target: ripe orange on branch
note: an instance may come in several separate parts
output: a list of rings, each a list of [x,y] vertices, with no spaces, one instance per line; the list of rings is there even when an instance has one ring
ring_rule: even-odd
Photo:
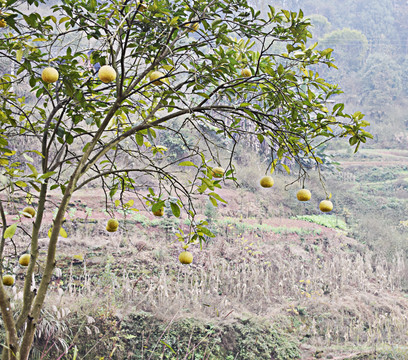
[[[30,261],[31,256],[29,255],[31,254],[23,254],[19,259],[19,264],[22,266],[28,266]]]
[[[118,229],[119,224],[118,220],[114,219],[109,219],[107,223],[106,230],[109,232],[116,232]]]
[[[242,70],[241,75],[243,77],[248,77],[252,76],[252,73],[250,69],[248,68],[246,68]]]
[[[220,167],[216,167],[212,169],[212,176],[218,178],[222,178],[225,172],[224,168]]]
[[[168,79],[164,79],[165,74],[160,71],[153,71],[150,75],[150,80],[153,84],[158,86],[163,85],[166,83],[168,83]],[[160,79],[158,80],[156,79]],[[163,78],[161,79],[160,78]]]
[[[54,83],[59,79],[59,75],[58,71],[54,68],[50,67],[46,67],[42,72],[42,80],[47,83]]]
[[[155,216],[160,217],[164,215],[164,207],[160,208],[160,209],[153,212],[153,213]]]
[[[180,253],[179,258],[180,263],[185,264],[191,264],[193,260],[193,256],[190,252],[186,251]]]
[[[260,185],[265,188],[269,188],[273,186],[274,184],[274,179],[270,176],[263,176],[260,181]]]
[[[7,286],[11,286],[13,285],[15,280],[14,277],[14,276],[7,274],[2,277],[3,285]]]
[[[297,199],[300,201],[309,201],[311,198],[311,192],[309,190],[305,189],[302,189],[297,192]]]
[[[36,210],[32,207],[25,207],[23,210],[23,216],[29,218],[34,218],[36,214]]]
[[[108,65],[103,65],[99,70],[98,75],[100,80],[104,83],[109,83],[115,80],[117,75],[116,72],[113,67],[112,67]]]
[[[319,209],[323,212],[329,212],[333,210],[333,203],[329,200],[322,200],[319,205]]]

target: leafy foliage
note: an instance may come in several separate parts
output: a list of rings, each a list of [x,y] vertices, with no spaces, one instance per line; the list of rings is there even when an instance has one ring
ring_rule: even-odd
[[[355,148],[372,136],[363,129],[369,125],[360,113],[346,114],[342,103],[327,106],[329,99],[342,92],[336,85],[326,82],[315,70],[317,64],[333,67],[330,49],[317,50],[317,44],[308,45],[310,23],[301,12],[277,11],[271,6],[264,15],[254,9],[244,0],[207,2],[202,0],[192,2],[157,0],[145,5],[133,0],[100,2],[93,0],[66,0],[52,7],[52,15],[42,16],[35,8],[42,1],[28,0],[29,12],[21,12],[21,1],[9,0],[1,4],[7,27],[1,30],[0,55],[13,68],[1,75],[0,83],[1,159],[4,190],[13,195],[16,189],[31,193],[39,200],[31,235],[31,261],[25,277],[23,308],[16,322],[8,314],[6,291],[0,283],[0,300],[3,317],[7,322],[9,354],[11,359],[21,349],[21,360],[28,357],[33,336],[55,264],[56,247],[59,235],[67,236],[62,226],[71,196],[76,191],[98,180],[105,193],[108,211],[121,204],[125,211],[138,211],[123,197],[130,192],[144,201],[146,207],[154,212],[166,206],[175,217],[188,217],[191,225],[187,232],[181,228],[176,238],[184,244],[201,243],[213,235],[206,221],[195,220],[194,196],[207,196],[214,206],[224,201],[216,192],[225,180],[235,181],[233,161],[235,146],[249,137],[268,147],[272,155],[269,166],[272,171],[280,164],[290,171],[284,160],[293,161],[300,169],[299,178],[307,175],[302,160],[310,158],[318,165],[323,162],[316,152],[321,144],[338,137],[346,137]],[[49,191],[58,189],[61,194],[51,231],[46,263],[38,289],[33,293],[31,280],[39,253],[38,242]],[[184,145],[182,157],[167,157],[168,147],[160,144],[161,132],[177,137]],[[219,152],[229,154],[229,164],[223,179],[214,177],[212,169],[221,163]],[[99,81],[98,72],[102,65],[110,65],[117,74],[116,81],[108,83]],[[59,73],[59,79],[51,84],[43,80],[41,74],[45,67],[54,67]],[[252,75],[246,78],[241,75],[242,68],[250,68]],[[18,331],[24,329],[22,340],[18,341]],[[183,135],[189,132],[189,142]]]

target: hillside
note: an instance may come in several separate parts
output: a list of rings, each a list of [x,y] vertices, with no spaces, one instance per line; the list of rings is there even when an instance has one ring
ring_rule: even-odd
[[[318,191],[310,204],[299,204],[293,197],[293,190],[283,192],[286,176],[276,175],[276,185],[271,190],[259,189],[255,193],[247,189],[226,188],[219,193],[229,203],[214,211],[202,201],[196,204],[208,221],[216,237],[204,245],[201,251],[198,245],[188,249],[194,254],[194,265],[184,267],[176,260],[182,248],[174,241],[173,231],[180,221],[173,217],[156,218],[144,210],[120,218],[120,232],[109,234],[104,229],[108,214],[101,212],[105,200],[99,189],[88,189],[77,194],[67,215],[64,227],[69,235],[67,239],[60,238],[56,274],[53,279],[51,301],[44,313],[37,339],[36,354],[43,354],[55,340],[60,352],[50,349],[51,357],[62,352],[63,346],[78,346],[80,358],[88,359],[102,356],[120,359],[176,359],[297,359],[331,358],[338,359],[405,359],[407,355],[407,315],[408,305],[406,275],[408,270],[402,252],[386,257],[350,237],[355,226],[339,209],[343,199],[351,195],[334,192],[336,208],[334,215],[319,215],[316,210]],[[345,158],[343,174],[352,171],[360,179],[359,187],[367,186],[374,179],[363,175],[365,167],[360,166],[358,158]],[[15,299],[20,299],[23,272],[14,290]],[[16,244],[19,253],[24,251],[24,235],[20,233],[22,241]],[[44,226],[41,249],[47,241],[48,226]],[[333,188],[340,185],[333,179],[328,182]],[[378,167],[379,175],[391,169]],[[58,197],[51,197],[49,203],[58,202]],[[46,220],[51,221],[52,205]],[[89,339],[86,343],[80,340],[84,335]],[[188,224],[184,219],[181,223],[185,228]],[[379,161],[373,153],[372,161]],[[9,218],[14,211],[9,207]],[[368,156],[369,151],[359,156]]]

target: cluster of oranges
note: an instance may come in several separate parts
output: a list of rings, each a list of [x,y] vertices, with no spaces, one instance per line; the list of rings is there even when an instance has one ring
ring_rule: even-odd
[[[112,67],[108,65],[103,65],[99,70],[98,75],[100,80],[104,83],[109,83],[115,80],[117,75],[116,72],[113,67]],[[46,83],[55,83],[59,78],[59,74],[57,70],[55,68],[51,67],[46,67],[42,72],[41,79]]]
[[[117,75],[115,70],[112,66],[108,65],[104,65],[99,69],[98,76],[101,81],[106,84],[110,83],[116,79]],[[43,69],[41,77],[45,83],[55,83],[59,78],[59,73],[55,68],[51,67],[47,67]],[[165,74],[160,71],[152,71],[149,76],[150,82],[157,86],[168,84],[168,80],[165,76]]]
[[[300,189],[297,193],[297,198],[298,200],[303,202],[308,201],[311,199],[311,193],[309,190],[305,189]],[[329,200],[327,199],[320,202],[319,207],[320,211],[325,212],[329,212],[333,210],[333,203]],[[260,185],[265,188],[269,188],[273,186],[274,185],[274,181],[272,177],[270,176],[263,176],[260,181]]]
[[[14,276],[10,274],[2,275],[2,279],[3,285],[7,286],[11,286],[14,284],[15,280]],[[27,253],[24,254],[19,257],[19,264],[24,267],[26,267],[30,264],[31,255]],[[22,215],[25,217],[29,218],[33,218],[36,214],[36,212],[34,208],[30,207],[25,207],[23,210]]]

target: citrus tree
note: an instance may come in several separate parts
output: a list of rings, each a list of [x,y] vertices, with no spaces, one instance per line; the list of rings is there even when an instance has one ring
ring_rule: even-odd
[[[176,217],[190,218],[191,228],[187,234],[181,230],[177,235],[184,245],[202,241],[211,234],[205,222],[195,221],[194,197],[207,196],[215,206],[223,200],[216,191],[224,180],[236,181],[232,159],[236,143],[255,139],[271,150],[270,170],[274,169],[288,159],[298,164],[299,176],[304,176],[303,160],[310,159],[317,164],[322,160],[316,155],[319,144],[338,137],[348,137],[351,146],[358,145],[371,135],[362,129],[367,125],[361,113],[346,114],[342,105],[327,101],[341,90],[320,77],[316,69],[324,64],[332,68],[331,49],[320,51],[306,42],[310,37],[309,22],[301,12],[277,11],[271,7],[263,13],[252,8],[246,0],[155,0],[147,3],[134,0],[63,0],[47,10],[49,14],[41,14],[38,9],[45,0],[2,0],[1,5],[0,53],[1,59],[0,90],[0,152],[2,201],[18,192],[29,192],[38,202],[36,209],[25,209],[21,214],[32,219],[32,229],[26,235],[30,243],[30,260],[23,263],[27,266],[23,292],[23,306],[13,313],[7,288],[0,281],[0,307],[6,334],[6,343],[3,347],[3,359],[28,359],[34,336],[54,268],[58,239],[69,202],[75,191],[97,181],[114,205],[134,209],[133,202],[124,203],[122,194],[133,191],[158,215],[166,205]],[[34,287],[32,279],[39,258],[38,239],[44,227],[50,238],[39,285]],[[5,260],[4,247],[16,233],[17,223],[8,223],[0,201],[2,228],[0,254],[3,265]],[[51,230],[44,220],[49,191],[61,193]],[[176,156],[159,142],[164,136],[180,146]],[[218,153],[229,154],[230,160],[222,169]],[[118,226],[113,220],[106,230],[114,231]]]

